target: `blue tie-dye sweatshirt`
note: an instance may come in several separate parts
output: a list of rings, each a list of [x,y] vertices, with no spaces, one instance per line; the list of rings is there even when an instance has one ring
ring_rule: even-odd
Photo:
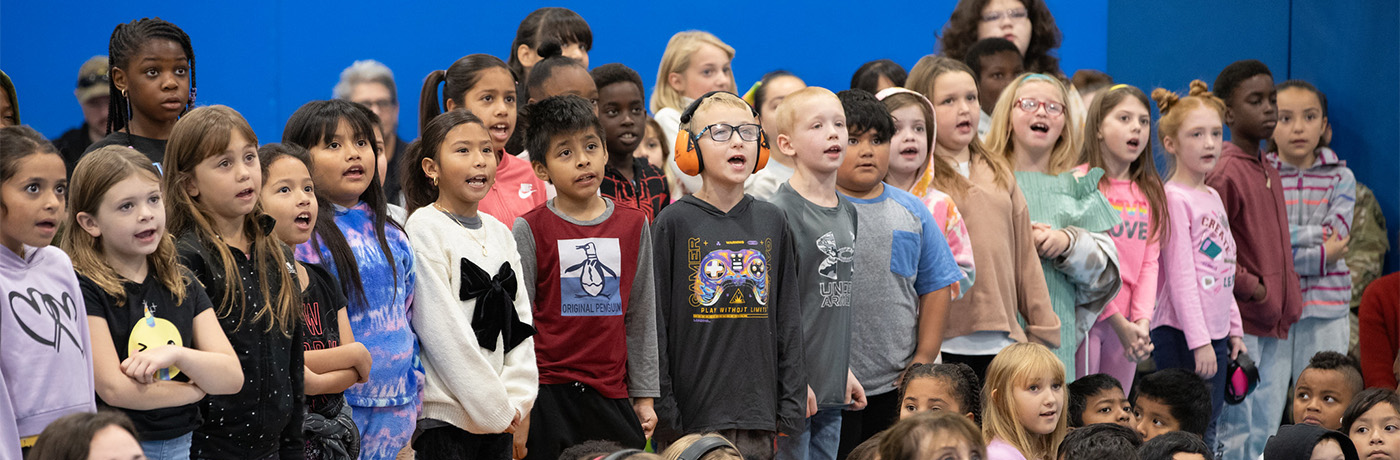
[[[336,206],[334,219],[355,256],[364,292],[363,297],[346,292],[349,301],[348,316],[356,341],[363,343],[369,350],[373,360],[369,382],[353,385],[343,393],[349,405],[359,407],[385,407],[418,403],[422,364],[417,359],[418,346],[417,337],[410,324],[415,283],[413,252],[405,233],[395,225],[385,223],[385,236],[393,258],[392,268],[382,251],[374,227],[373,213],[368,204],[361,202],[350,208]],[[322,264],[338,278],[340,274],[328,249],[314,236],[312,241],[296,246],[295,257],[302,262]]]

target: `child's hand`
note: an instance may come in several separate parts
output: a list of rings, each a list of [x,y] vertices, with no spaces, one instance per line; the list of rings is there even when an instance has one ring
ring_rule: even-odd
[[[513,435],[512,458],[516,460],[522,459],[526,456],[528,451],[526,447],[530,424],[530,419],[529,414],[527,414],[516,423]]]
[[[1124,350],[1124,355],[1129,361],[1138,362],[1149,356],[1153,348],[1147,328],[1143,325],[1128,321],[1120,315],[1116,314],[1110,318],[1114,321],[1112,324]]]
[[[634,411],[643,429],[646,438],[651,438],[657,425],[658,419],[654,409],[654,402],[653,398],[636,398],[633,404]]]
[[[158,381],[156,374],[159,370],[167,368],[177,364],[185,349],[184,347],[172,345],[163,345],[132,354],[120,364],[122,371],[129,377],[143,384],[149,384]]]
[[[1240,353],[1247,353],[1247,350],[1241,337],[1237,336],[1232,336],[1229,338],[1230,356],[1231,360],[1237,359]]]
[[[848,370],[848,374],[846,388],[846,392],[847,398],[846,402],[848,406],[847,410],[856,411],[863,410],[868,404],[864,390],[862,386],[854,375],[852,371]]]
[[[1040,257],[1050,259],[1058,257],[1069,249],[1070,239],[1066,230],[1052,230],[1048,225],[1037,223],[1033,225],[1033,239],[1035,240],[1037,251]]]
[[[510,424],[504,433],[514,433],[517,429],[521,421],[521,414],[519,410],[516,410],[513,418]]]
[[[1330,266],[1334,264],[1345,256],[1349,251],[1349,235],[1339,238],[1335,232],[1326,229],[1323,245],[1323,249],[1325,256],[1325,264]]]
[[[359,376],[357,383],[366,383],[370,377],[372,362],[372,358],[366,347],[360,342],[354,342],[343,346],[353,347],[356,351],[356,356],[354,369]]]
[[[1036,222],[1032,222],[1032,234],[1033,244],[1038,248],[1041,246],[1049,235],[1048,234],[1051,230],[1050,226],[1046,224]]]
[[[1155,346],[1152,342],[1150,336],[1150,320],[1143,318],[1132,323],[1139,329],[1141,341],[1139,347],[1138,357],[1133,361],[1141,362],[1151,358],[1151,354],[1155,350]]]
[[[817,411],[817,405],[815,395],[813,391],[810,386],[807,386],[807,404],[806,417],[809,418],[813,416]]]
[[[1214,376],[1217,371],[1217,366],[1215,353],[1211,345],[1208,344],[1193,350],[1196,365],[1195,372],[1204,379],[1209,379]]]

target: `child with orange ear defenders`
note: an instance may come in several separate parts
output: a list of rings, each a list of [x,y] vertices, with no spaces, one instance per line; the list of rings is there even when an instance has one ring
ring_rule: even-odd
[[[739,97],[729,92],[711,92],[695,100],[680,117],[683,135],[677,136],[676,160],[681,172],[704,179],[700,190],[663,209],[653,227],[656,281],[658,350],[662,399],[657,405],[661,440],[673,435],[716,431],[734,442],[747,459],[772,459],[777,431],[796,436],[805,430],[806,386],[795,259],[795,246],[782,209],[744,194],[744,181],[767,161],[766,139],[757,122],[755,111]]]

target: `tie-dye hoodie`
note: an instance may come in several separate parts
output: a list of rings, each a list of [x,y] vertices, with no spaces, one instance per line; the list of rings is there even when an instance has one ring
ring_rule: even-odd
[[[417,337],[410,324],[415,284],[414,255],[405,233],[397,225],[386,223],[384,231],[394,262],[391,267],[382,251],[375,231],[372,211],[367,203],[361,202],[352,208],[335,207],[335,221],[355,256],[364,292],[363,297],[347,292],[349,320],[356,339],[369,349],[373,362],[368,382],[352,386],[343,393],[348,403],[356,407],[380,407],[399,406],[418,402],[422,363],[417,360],[418,346]],[[328,249],[319,243],[319,237],[295,247],[296,258],[302,262],[320,264],[337,277],[341,276]]]

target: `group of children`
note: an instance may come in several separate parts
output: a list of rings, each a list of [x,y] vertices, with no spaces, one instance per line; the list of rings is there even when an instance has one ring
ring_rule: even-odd
[[[194,107],[194,58],[189,36],[169,22],[147,18],[118,26],[111,39],[111,134],[82,157],[69,177],[55,148],[27,126],[1,128],[0,270],[8,315],[0,323],[1,431],[5,457],[53,455],[62,428],[133,434],[147,458],[393,458],[410,446],[418,458],[558,458],[590,440],[615,442],[609,460],[672,446],[679,458],[904,458],[1075,459],[1115,452],[1143,458],[1292,458],[1303,439],[1340,452],[1397,455],[1400,400],[1392,390],[1363,390],[1360,369],[1345,357],[1351,284],[1345,260],[1356,186],[1351,173],[1328,147],[1326,96],[1304,81],[1275,82],[1257,60],[1230,64],[1213,85],[1193,81],[1186,95],[1113,84],[1092,92],[1073,88],[1042,59],[1026,60],[1022,44],[996,37],[971,44],[963,61],[928,55],[906,73],[891,62],[861,67],[851,89],[834,93],[778,70],[739,97],[730,67],[735,50],[705,31],[679,32],[665,49],[648,111],[642,78],[621,63],[587,68],[592,31],[572,10],[544,7],[523,21],[510,60],[471,54],[424,79],[418,137],[386,167],[383,126],[371,108],[343,100],[309,101],[289,117],[280,143],[261,144],[241,114],[224,105]],[[117,408],[134,423],[62,423],[61,416]],[[1153,163],[1151,104],[1162,114],[1156,132],[1172,166],[1164,181]],[[1257,364],[1257,388],[1227,372],[1248,353]],[[1284,402],[1292,399],[1293,423],[1319,425],[1323,431],[1279,430]],[[1148,360],[1158,369],[1137,379]]]

